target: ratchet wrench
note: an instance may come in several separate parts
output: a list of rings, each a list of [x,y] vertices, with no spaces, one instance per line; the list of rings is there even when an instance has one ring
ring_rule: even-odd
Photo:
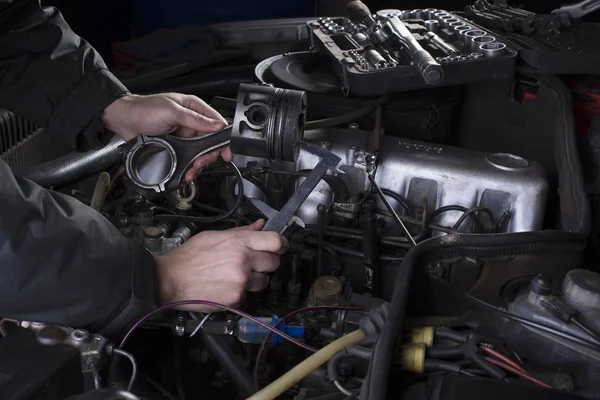
[[[600,8],[600,0],[586,0],[579,2],[575,3],[566,5],[552,11],[552,13],[560,14],[561,13],[566,13],[570,15],[573,19],[578,19]]]
[[[401,20],[398,17],[391,15],[383,17],[387,19],[386,28],[391,37],[401,43],[410,55],[413,63],[426,83],[430,85],[438,84],[443,80],[444,74],[442,66],[425,50],[424,50]]]
[[[413,63],[426,83],[430,85],[434,85],[438,84],[442,81],[444,74],[442,66],[425,50],[421,46],[401,20],[391,13],[382,12],[378,12],[379,19],[385,21],[381,24],[377,23],[368,7],[361,0],[353,0],[346,8],[350,18],[358,22],[364,23],[372,31],[371,35],[375,42],[379,42],[379,38],[393,38],[402,45],[411,58]]]

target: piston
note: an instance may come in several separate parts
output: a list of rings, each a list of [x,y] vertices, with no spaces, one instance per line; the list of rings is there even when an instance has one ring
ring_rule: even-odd
[[[294,162],[298,154],[298,143],[302,140],[306,115],[306,96],[304,92],[257,85],[242,84],[239,89],[235,115],[233,124],[217,132],[190,138],[169,135],[160,137],[141,135],[132,141],[125,144],[124,159],[125,172],[130,180],[139,187],[160,192],[176,190],[184,183],[183,178],[195,160],[204,155],[229,145],[233,153],[243,155],[268,159],[272,161]]]

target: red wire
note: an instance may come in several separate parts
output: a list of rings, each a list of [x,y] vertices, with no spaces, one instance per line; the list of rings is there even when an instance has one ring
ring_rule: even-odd
[[[516,369],[510,365],[506,364],[491,357],[484,357],[487,361],[497,366],[523,378],[541,387],[551,389],[552,386],[540,381],[533,377],[528,373],[522,371],[518,369]]]
[[[481,350],[482,349],[489,354],[503,361],[516,369],[517,369],[524,373],[529,375],[529,372],[527,371],[521,366],[512,360],[500,353],[492,349],[485,346],[481,346]]]

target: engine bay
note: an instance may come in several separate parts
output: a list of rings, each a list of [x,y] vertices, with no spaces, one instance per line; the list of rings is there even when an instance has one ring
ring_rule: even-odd
[[[39,399],[129,399],[249,398],[254,399],[449,399],[489,396],[522,398],[596,398],[600,390],[596,369],[600,367],[600,275],[589,269],[585,253],[590,216],[572,127],[564,115],[570,104],[562,83],[555,77],[521,73],[492,80],[488,75],[464,85],[434,86],[369,96],[348,94],[331,69],[331,60],[295,44],[283,56],[263,43],[245,43],[255,55],[162,83],[140,86],[140,91],[180,90],[202,96],[232,124],[233,161],[208,166],[191,184],[164,184],[183,165],[161,147],[144,143],[153,153],[132,156],[142,167],[131,167],[124,142],[114,138],[103,149],[40,160],[35,150],[47,140],[40,130],[2,154],[16,173],[74,197],[103,214],[125,236],[139,242],[152,254],[166,254],[201,232],[239,228],[260,219],[272,219],[263,206],[278,213],[311,177],[325,155],[332,154],[339,162],[327,170],[301,202],[283,232],[290,246],[264,292],[248,293],[238,308],[203,314],[161,308],[143,319],[118,343],[88,331],[30,321],[3,320],[0,359],[36,363],[44,357],[40,382],[58,382]],[[270,89],[302,93],[307,107],[296,110],[302,117],[270,119],[280,97],[268,97]],[[243,78],[218,88],[203,87],[201,83],[238,75]],[[267,97],[236,97],[241,84]],[[405,19],[422,20],[417,14],[408,13]],[[502,61],[517,55],[513,50]]]

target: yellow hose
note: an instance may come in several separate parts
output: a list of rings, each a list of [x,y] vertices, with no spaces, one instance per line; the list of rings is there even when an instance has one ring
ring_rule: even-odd
[[[251,396],[246,400],[272,400],[283,393],[312,372],[327,362],[333,355],[347,347],[357,343],[365,337],[365,332],[359,329],[338,339],[315,353],[298,365],[263,389]]]

